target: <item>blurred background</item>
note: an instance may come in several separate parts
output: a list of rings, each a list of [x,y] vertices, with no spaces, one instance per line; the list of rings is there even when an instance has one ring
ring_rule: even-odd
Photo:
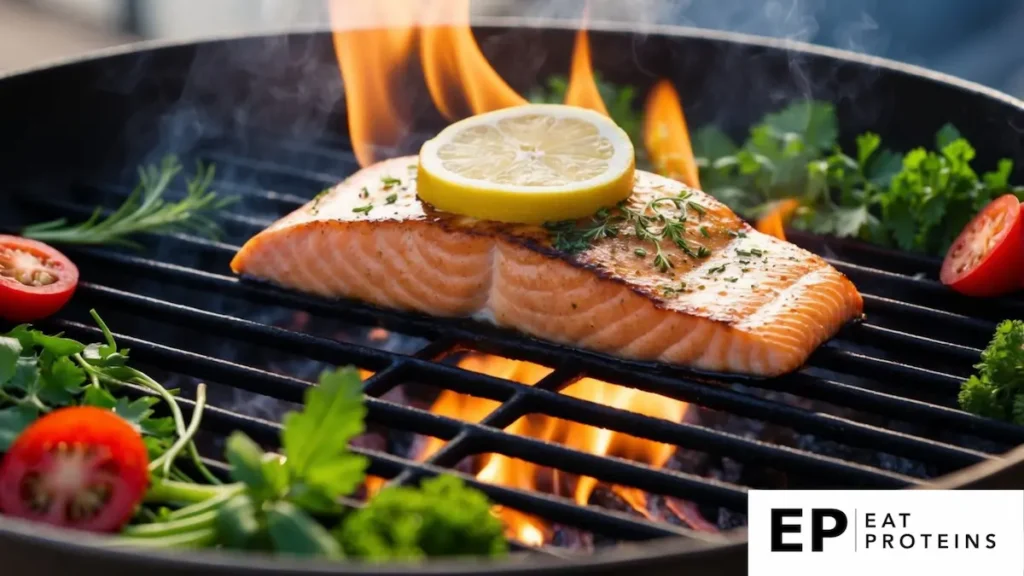
[[[788,38],[898,59],[975,81],[1024,98],[1024,0],[590,0],[593,19],[686,25]],[[278,30],[296,26],[309,26],[327,23],[325,0],[0,0],[0,74],[97,49],[149,39],[192,39],[227,34]],[[473,0],[474,14],[528,16],[579,19],[584,0]],[[374,0],[343,0],[355,3]]]

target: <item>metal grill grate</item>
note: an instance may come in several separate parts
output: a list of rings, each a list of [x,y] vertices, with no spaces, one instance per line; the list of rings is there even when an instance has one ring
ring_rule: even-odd
[[[865,297],[866,321],[849,326],[813,355],[806,368],[779,378],[764,380],[719,377],[641,363],[625,362],[540,341],[471,322],[384,311],[356,303],[335,303],[231,277],[227,263],[246,238],[357,168],[350,152],[337,143],[261,143],[253,139],[243,143],[207,143],[194,156],[217,164],[220,192],[242,195],[241,205],[224,222],[228,236],[220,243],[182,235],[151,241],[149,251],[139,254],[102,249],[67,249],[81,266],[84,279],[74,309],[53,325],[74,335],[95,337],[99,332],[79,320],[89,306],[139,320],[111,322],[137,361],[174,374],[230,386],[281,401],[298,402],[310,381],[252,366],[238,350],[271,349],[331,365],[353,364],[376,373],[365,382],[369,423],[449,441],[424,463],[379,451],[359,448],[372,462],[370,473],[405,484],[439,472],[474,454],[498,453],[573,474],[743,513],[749,486],[577,451],[563,446],[509,434],[502,429],[526,414],[544,414],[732,460],[748,467],[770,468],[810,486],[899,488],[927,483],[929,479],[993,457],[1024,441],[1023,427],[973,416],[955,409],[956,392],[1000,318],[1024,316],[1024,300],[987,300],[983,309],[975,302],[949,294],[934,279],[936,261],[856,244],[798,236],[791,239],[825,256],[858,285]],[[566,396],[558,391],[582,375],[688,402],[704,409],[791,429],[810,442],[797,446],[782,445],[712,427],[658,419]],[[483,484],[463,473],[462,477],[500,504],[618,540],[640,540],[669,535],[716,540],[718,536],[599,507],[582,507],[565,498]],[[275,326],[261,314],[267,307],[296,311],[357,326],[379,326],[427,342],[410,355]],[[466,423],[380,398],[398,385],[415,381],[502,403],[479,424]],[[25,190],[19,197],[42,217],[87,213],[98,201],[112,207],[129,192],[131,182],[81,183],[63,200]],[[545,365],[554,371],[533,387],[468,371],[438,360],[464,348]],[[277,423],[216,406],[204,418],[204,430],[216,436],[239,428],[265,444],[277,441]],[[217,354],[191,348],[180,334],[197,334],[222,343]],[[192,402],[180,400],[187,412]]]

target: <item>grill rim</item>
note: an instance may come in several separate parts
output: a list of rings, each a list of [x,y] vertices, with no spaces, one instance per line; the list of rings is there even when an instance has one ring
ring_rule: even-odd
[[[180,574],[199,569],[204,574],[233,574],[242,569],[258,574],[459,574],[490,573],[507,574],[562,573],[601,574],[646,567],[673,570],[677,562],[695,570],[707,569],[719,574],[746,573],[746,527],[728,530],[724,543],[669,537],[625,544],[618,548],[567,559],[541,555],[514,555],[512,560],[493,562],[477,558],[465,560],[434,560],[418,564],[373,564],[312,561],[204,550],[185,555],[160,551],[118,549],[85,539],[80,534],[0,516],[0,553],[15,561],[53,553],[52,566],[81,561],[86,575],[91,573],[90,566],[104,566],[104,575],[129,573],[142,567],[156,574]],[[737,44],[819,57],[871,67],[957,88],[982,98],[993,99],[1024,113],[1024,101],[983,85],[923,67],[839,49],[785,39],[672,25],[588,21],[588,28],[593,31],[674,37]],[[311,25],[248,33],[225,34],[193,39],[153,40],[106,48],[70,58],[60,58],[0,75],[0,82],[59,68],[68,68],[109,58],[181,47],[204,46],[245,39],[272,39],[280,36],[330,33],[330,27]],[[1004,453],[908,489],[1017,489],[1024,474],[1024,443]],[[518,28],[576,30],[578,23],[572,20],[508,17],[474,17],[473,28]]]

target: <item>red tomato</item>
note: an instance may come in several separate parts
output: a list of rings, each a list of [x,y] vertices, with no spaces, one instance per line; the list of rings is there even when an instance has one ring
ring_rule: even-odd
[[[68,528],[97,532],[115,532],[131,518],[148,485],[148,455],[140,434],[126,421],[109,410],[92,407],[74,407],[56,410],[33,423],[17,438],[0,465],[0,511],[8,515]]]
[[[77,286],[79,275],[78,269],[66,256],[44,243],[15,236],[0,235],[0,318],[13,322],[32,322],[49,316],[60,310],[71,298]]]
[[[1019,201],[1013,194],[1007,194],[992,201],[964,228],[947,253],[941,269],[940,278],[942,283],[961,293],[972,296],[995,296],[1014,291],[1022,286],[1021,272],[1024,268],[1024,222]]]

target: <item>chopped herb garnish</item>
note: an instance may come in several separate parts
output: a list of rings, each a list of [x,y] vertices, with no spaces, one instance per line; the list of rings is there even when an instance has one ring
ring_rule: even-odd
[[[671,261],[660,249],[656,255],[654,260],[654,264],[661,272],[665,272],[674,266]]]
[[[685,240],[687,211],[688,206],[694,205],[696,210],[703,210],[699,205],[685,201],[686,196],[676,197],[665,196],[652,199],[639,208],[632,207],[625,201],[618,203],[614,209],[604,208],[599,210],[588,220],[582,223],[574,221],[547,222],[544,226],[552,234],[553,246],[560,251],[571,253],[581,252],[603,238],[617,237],[623,230],[630,231],[638,240],[653,244],[654,253],[653,266],[663,273],[674,267],[671,256],[665,253],[662,242],[669,241],[691,258],[704,258],[712,254],[708,248],[699,245],[696,250]],[[638,248],[633,251],[637,256],[644,257],[649,252],[648,248]]]
[[[710,238],[710,234],[708,230],[705,226],[701,226],[699,229],[700,233],[706,238]]]
[[[369,197],[369,191],[366,187],[362,187],[361,191],[359,195],[360,199],[365,199]]]
[[[326,196],[333,189],[328,188],[323,190],[314,197],[311,207],[311,211],[314,215],[318,212],[319,204],[325,195]]]
[[[687,202],[687,206],[695,211],[702,216],[706,213],[705,209],[700,205],[692,201]]]
[[[386,197],[386,204],[393,204],[396,202],[397,198],[397,194],[392,194]]]
[[[723,272],[726,268],[725,264],[712,268],[708,270],[708,274],[714,274]]]
[[[385,189],[389,189],[394,186],[402,184],[400,179],[385,175],[381,177],[381,181]]]
[[[749,257],[751,256],[756,257],[760,257],[764,255],[764,250],[753,248],[748,250],[736,249],[736,253],[740,256],[744,256]]]
[[[373,206],[371,203],[370,205],[369,205],[353,208],[353,213],[358,213],[367,214],[372,210]]]
[[[736,277],[728,277],[723,279],[726,281],[732,283],[734,283],[738,281],[738,278]]]

